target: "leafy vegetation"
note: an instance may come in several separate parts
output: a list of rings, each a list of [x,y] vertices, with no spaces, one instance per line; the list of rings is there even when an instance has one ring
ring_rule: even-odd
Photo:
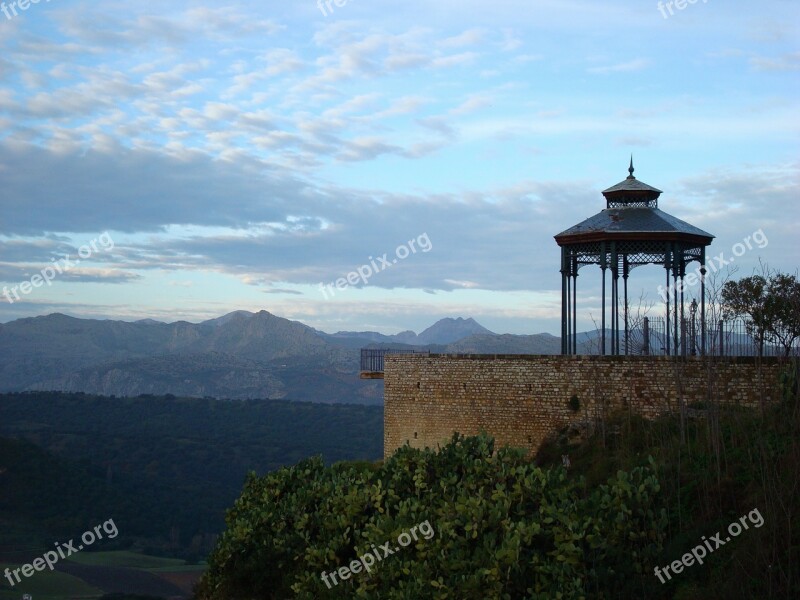
[[[721,302],[724,316],[744,318],[748,332],[757,343],[761,352],[766,341],[783,347],[785,356],[789,356],[795,341],[800,335],[800,284],[795,277],[786,274],[771,272],[765,267],[765,275],[755,275],[735,281],[727,281],[721,289]]]
[[[798,364],[787,363],[783,379],[783,402],[761,411],[710,404],[693,406],[696,417],[684,420],[683,426],[679,416],[665,416],[652,422],[630,413],[613,414],[584,441],[571,439],[567,428],[541,449],[536,462],[543,466],[560,464],[562,454],[569,454],[572,472],[583,474],[589,487],[600,484],[611,471],[632,469],[655,462],[661,488],[660,499],[668,513],[667,543],[654,565],[663,566],[681,558],[691,548],[756,507],[764,517],[764,526],[750,530],[708,556],[705,565],[684,569],[680,576],[653,590],[645,597],[681,599],[800,598],[800,410],[798,403]]]
[[[574,427],[566,428],[543,446],[534,461],[514,448],[495,451],[491,437],[455,437],[438,452],[402,447],[385,464],[345,463],[327,467],[315,458],[261,477],[251,473],[241,495],[227,515],[227,528],[209,559],[209,568],[196,591],[200,600],[259,598],[493,599],[594,598],[711,599],[800,597],[800,410],[798,403],[798,364],[786,362],[781,403],[757,410],[706,403],[683,408],[692,416],[667,415],[651,422],[627,411],[605,416],[576,439]],[[663,585],[655,576],[653,567],[668,565],[755,508],[764,518],[763,525],[748,530]],[[430,540],[420,538],[377,563],[370,573],[354,573],[329,588],[321,574],[331,574],[427,520],[436,532]],[[564,453],[570,456],[570,470],[561,467]]]
[[[650,580],[646,568],[660,551],[668,516],[659,501],[659,484],[649,465],[615,473],[606,483],[589,489],[581,477],[572,477],[561,467],[542,469],[534,465],[522,451],[505,448],[495,452],[493,441],[485,435],[467,438],[456,436],[438,452],[401,447],[383,466],[337,465],[327,468],[316,458],[262,477],[251,475],[227,519],[227,529],[210,559],[210,567],[197,593],[204,600],[233,600],[241,598],[424,598],[439,599],[532,598],[536,599],[577,598],[584,595],[641,593]],[[333,571],[389,540],[395,546],[398,535],[427,520],[436,532],[430,540],[421,538],[385,559],[369,574],[355,575],[329,590],[320,573]]]

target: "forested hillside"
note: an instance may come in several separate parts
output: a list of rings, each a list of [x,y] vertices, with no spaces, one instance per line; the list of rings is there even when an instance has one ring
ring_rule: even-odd
[[[247,472],[265,473],[314,455],[321,455],[326,462],[379,459],[382,454],[382,409],[357,405],[331,405],[265,400],[236,401],[150,397],[128,399],[98,397],[80,394],[29,393],[0,395],[0,436],[4,437],[0,449],[0,546],[12,548],[19,539],[34,539],[48,545],[59,536],[73,536],[102,519],[114,518],[121,532],[116,544],[125,544],[135,540],[144,550],[201,558],[209,548],[214,535],[222,530],[224,512],[240,491]]]

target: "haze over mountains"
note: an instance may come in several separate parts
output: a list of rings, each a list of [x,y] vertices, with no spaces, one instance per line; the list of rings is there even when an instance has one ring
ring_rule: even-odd
[[[560,339],[548,334],[524,336],[494,334],[470,318],[443,319],[419,334],[409,331],[390,336],[374,332],[339,332],[331,335],[266,312],[237,311],[198,324],[183,321],[164,323],[148,319],[135,322],[81,319],[59,314],[23,319],[0,325],[0,391],[53,390],[122,396],[149,394],[228,398],[268,398],[304,401],[378,404],[382,403],[382,381],[363,381],[358,378],[360,347],[392,347],[427,348],[434,352],[511,353],[550,354],[560,352]]]

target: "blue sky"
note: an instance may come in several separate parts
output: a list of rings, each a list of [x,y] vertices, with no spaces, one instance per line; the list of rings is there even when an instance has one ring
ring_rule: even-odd
[[[83,260],[11,303],[0,295],[0,321],[58,312],[85,317],[200,321],[235,310],[264,310],[326,330],[418,331],[444,316],[471,316],[494,331],[516,333],[559,332],[560,307],[559,251],[552,236],[604,208],[600,191],[624,179],[632,152],[638,178],[664,191],[659,207],[716,235],[710,254],[726,251],[759,229],[770,242],[737,258],[738,276],[749,274],[761,259],[780,271],[796,272],[799,256],[800,4],[792,0],[749,2],[710,0],[659,11],[658,2],[523,1],[396,2],[349,0],[323,12],[313,0],[286,2],[42,2],[0,11],[0,288],[17,286],[84,248]],[[330,284],[423,235],[431,245],[326,298],[318,284]],[[581,326],[590,328],[599,308],[599,270],[579,280]],[[637,269],[631,281],[632,295],[656,302],[662,269]],[[96,243],[106,231],[114,246]]]

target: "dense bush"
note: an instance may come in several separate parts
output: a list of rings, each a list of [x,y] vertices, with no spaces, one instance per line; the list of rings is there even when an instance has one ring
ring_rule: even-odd
[[[651,600],[670,599],[678,600],[736,600],[800,598],[800,424],[800,404],[798,400],[798,362],[787,363],[781,378],[781,394],[771,393],[772,398],[781,397],[782,401],[757,410],[734,406],[718,406],[712,402],[694,405],[696,416],[682,422],[679,414],[664,415],[651,421],[627,411],[610,414],[583,439],[574,439],[567,427],[539,448],[536,463],[543,467],[561,464],[563,454],[569,454],[572,472],[584,475],[589,489],[606,480],[609,474],[655,463],[660,487],[659,500],[666,508],[669,522],[662,554],[656,565],[668,565],[699,543],[756,508],[765,520],[762,528],[752,528],[735,541],[713,551],[702,565],[694,565],[663,585],[657,584],[643,596]]]
[[[659,503],[659,484],[649,466],[618,473],[606,483],[587,491],[582,478],[574,478],[563,468],[540,469],[520,451],[506,448],[494,452],[493,441],[485,436],[465,438],[457,435],[439,452],[402,447],[380,467],[340,464],[327,468],[317,457],[262,477],[250,476],[241,495],[227,515],[227,528],[211,556],[209,568],[197,591],[201,600],[353,598],[392,599],[481,599],[641,597],[646,579],[652,579],[652,563],[662,546],[667,515]],[[362,572],[328,589],[320,574],[332,572],[390,540],[395,548],[398,535],[427,520],[436,532],[428,541],[422,537],[376,564],[370,574]]]

